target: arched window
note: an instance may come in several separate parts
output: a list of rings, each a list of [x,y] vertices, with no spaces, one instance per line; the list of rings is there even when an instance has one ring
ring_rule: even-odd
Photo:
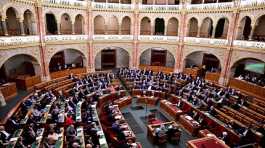
[[[94,19],[94,34],[105,34],[105,21],[103,17],[101,16],[96,16]]]
[[[58,33],[57,22],[55,16],[52,14],[46,14],[46,34],[57,34]]]
[[[127,16],[123,18],[121,28],[121,34],[124,35],[128,35],[132,32],[130,31],[131,25],[131,21],[129,17]]]
[[[178,36],[178,20],[176,18],[172,18],[168,21],[167,30],[167,36]]]
[[[140,34],[143,35],[151,35],[151,22],[149,18],[148,17],[144,17],[141,21],[141,25]]]

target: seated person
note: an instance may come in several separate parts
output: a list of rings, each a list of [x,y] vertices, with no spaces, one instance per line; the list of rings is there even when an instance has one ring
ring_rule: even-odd
[[[75,139],[75,138],[77,134],[76,129],[75,129],[73,124],[72,124],[68,126],[66,130],[66,135],[67,139]]]
[[[181,131],[176,127],[176,126],[170,125],[168,128],[167,132],[166,130],[167,138],[170,140],[175,134],[176,133]]]
[[[6,131],[4,126],[0,126],[0,140],[1,140],[3,144],[7,143],[10,137],[10,134],[7,132]]]
[[[51,146],[55,145],[55,144],[58,140],[58,134],[53,130],[55,129],[51,129],[49,132],[48,136],[47,137],[47,142],[49,146]]]
[[[34,125],[32,124],[28,126],[24,129],[23,135],[22,133],[23,139],[23,143],[27,146],[28,146],[34,143],[36,140],[37,135],[33,128]]]
[[[227,132],[222,132],[222,136],[218,138],[222,140],[227,144],[228,144],[228,139],[229,141],[228,134]]]

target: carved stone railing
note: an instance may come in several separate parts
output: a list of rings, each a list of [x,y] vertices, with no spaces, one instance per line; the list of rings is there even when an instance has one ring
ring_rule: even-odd
[[[177,42],[179,41],[179,37],[177,36],[155,36],[155,35],[153,36],[149,35],[151,36],[147,35],[140,35],[139,38],[140,41],[155,41],[153,42],[158,41],[173,42]]]
[[[88,38],[88,36],[86,35],[49,35],[45,36],[45,42],[54,42],[60,44],[62,42],[87,42]]]
[[[220,39],[204,38],[189,37],[185,37],[184,40],[185,43],[197,44],[208,45],[226,45],[228,44],[228,40],[224,39]]]
[[[0,47],[15,46],[25,46],[31,44],[39,44],[40,40],[39,36],[13,36],[11,37],[0,37]]]
[[[87,2],[86,1],[70,0],[43,0],[43,4],[58,6],[62,6],[63,8],[63,6],[74,7],[81,7],[85,8],[87,6]]]
[[[265,42],[250,41],[239,40],[235,40],[233,43],[234,46],[244,48],[248,48],[261,49],[265,49]]]
[[[198,4],[191,4],[187,5],[187,9],[190,10],[217,10],[224,9],[222,10],[228,9],[232,9],[234,7],[234,3],[232,2],[224,2],[222,3],[214,3]]]
[[[140,4],[139,9],[140,7],[140,11],[148,11],[163,12],[178,11],[181,9],[181,5],[146,5]]]
[[[96,2],[92,2],[92,8],[95,9],[103,9],[118,10],[132,10],[134,7],[135,6],[131,4],[127,4],[113,3],[104,3]]]
[[[109,41],[107,40],[112,41],[118,40],[116,41],[122,41],[133,40],[133,36],[131,35],[94,35],[93,38],[93,40],[104,41]]]
[[[246,1],[241,1],[240,3],[240,7],[244,8],[245,7],[251,7],[264,6],[265,5],[265,1],[263,0],[244,0]]]

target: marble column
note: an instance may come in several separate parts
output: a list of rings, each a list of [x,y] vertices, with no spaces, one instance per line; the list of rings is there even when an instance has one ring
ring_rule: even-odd
[[[5,36],[8,36],[8,32],[6,22],[7,21],[3,20],[1,21],[4,33]]]
[[[24,24],[23,20],[19,20],[20,32],[23,37],[25,35]]]
[[[58,33],[56,34],[60,35],[61,34],[61,30],[59,29],[61,29],[61,25],[59,21],[57,24],[57,31]]]
[[[202,26],[198,26],[198,29],[196,37],[200,37],[201,27]]]
[[[75,32],[75,25],[76,24],[72,23],[72,33],[74,36]]]
[[[255,27],[255,25],[251,25],[251,31],[249,36],[249,40],[253,40],[253,36]]]
[[[217,27],[213,26],[213,29],[211,38],[215,38],[215,34],[216,28]]]

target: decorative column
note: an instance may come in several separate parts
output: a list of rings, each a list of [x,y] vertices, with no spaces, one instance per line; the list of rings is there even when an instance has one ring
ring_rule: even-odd
[[[58,33],[56,34],[61,35],[61,24],[58,20],[57,25],[57,27]]]
[[[163,25],[165,26],[164,31],[164,36],[167,36],[167,24]]]
[[[120,23],[118,26],[118,34],[121,35],[122,35],[122,27],[121,29],[122,25]]]
[[[184,47],[184,39],[186,35],[188,30],[187,25],[188,22],[187,21],[186,4],[190,2],[185,2],[185,0],[181,0],[180,3],[183,6],[181,10],[180,25],[179,31],[178,36],[179,34],[179,40],[176,52],[176,61],[174,71],[177,72],[182,72],[182,59]]]
[[[25,34],[24,28],[24,24],[23,19],[19,19],[20,32],[23,37]]]
[[[72,23],[72,33],[74,36],[75,32],[75,25],[73,21]]]
[[[49,65],[50,64],[45,61],[49,61],[46,58],[46,54],[45,35],[46,35],[45,28],[45,24],[44,20],[45,20],[43,16],[43,10],[42,3],[41,1],[37,1],[35,6],[37,21],[37,31],[40,38],[40,46],[39,44],[41,66],[42,70],[42,80],[46,80],[44,81],[50,80]]]
[[[3,16],[1,21],[4,33],[5,36],[8,36],[8,32],[6,22],[6,18],[4,17]]]
[[[150,21],[151,25],[151,27],[150,31],[151,31],[150,35],[155,35],[155,20],[154,23],[151,19],[151,23]]]
[[[134,13],[133,26],[132,24],[133,28],[132,32],[133,38],[133,45],[132,58],[130,63],[130,67],[138,68],[139,64],[138,53],[139,55],[139,40],[138,38],[140,34],[140,29],[139,12],[139,1],[134,1],[133,5],[135,6]]]
[[[213,27],[212,34],[211,38],[215,38],[216,27],[217,26],[213,24]]]
[[[254,32],[256,26],[255,23],[251,23],[251,31],[249,36],[249,40],[253,40],[253,36]]]
[[[199,38],[200,37],[201,27],[203,26],[199,25],[198,26],[197,37]]]
[[[87,45],[88,49],[88,67],[87,71],[95,72],[93,71],[95,71],[94,62],[94,56],[93,39],[93,27],[94,23],[93,22],[92,5],[91,1],[88,1],[87,16],[85,19],[88,18],[85,22],[87,22],[87,26],[85,25],[87,29],[85,29],[85,34],[89,35],[88,36],[88,41]]]
[[[239,9],[237,9],[233,12],[233,16],[231,21],[231,25],[229,25],[228,34],[227,38],[228,42],[227,49],[225,51],[224,66],[222,68],[221,75],[220,73],[219,83],[226,86],[228,84],[230,76],[230,68],[231,60],[233,52],[233,42],[236,36],[236,26],[238,26],[239,20]]]

